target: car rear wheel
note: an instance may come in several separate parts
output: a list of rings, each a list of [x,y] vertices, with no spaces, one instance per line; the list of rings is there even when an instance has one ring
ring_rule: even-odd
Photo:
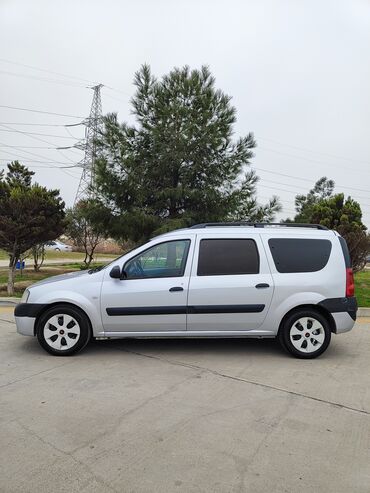
[[[327,319],[322,315],[314,310],[296,311],[285,320],[279,332],[278,337],[283,348],[296,357],[306,359],[311,359],[316,357],[323,353],[329,345],[331,338],[331,330]]]
[[[80,310],[69,305],[58,305],[48,310],[40,317],[37,327],[37,337],[40,344],[45,350],[51,354],[59,356],[68,356],[76,353],[85,347],[90,340],[91,334],[89,322],[85,314]]]

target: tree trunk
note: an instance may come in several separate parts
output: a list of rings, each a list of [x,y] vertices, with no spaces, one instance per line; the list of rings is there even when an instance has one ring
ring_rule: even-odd
[[[8,280],[7,288],[7,292],[9,296],[14,296],[14,286],[15,268],[17,260],[15,257],[11,256],[9,261]]]

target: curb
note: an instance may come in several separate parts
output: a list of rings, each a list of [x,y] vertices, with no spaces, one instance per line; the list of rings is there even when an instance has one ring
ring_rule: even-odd
[[[359,307],[357,312],[357,316],[358,318],[363,317],[370,317],[370,308],[364,307]]]
[[[20,298],[6,297],[0,297],[0,307],[11,307],[16,305],[20,302]]]
[[[5,297],[1,298],[0,296],[0,307],[14,307],[20,302],[20,298]],[[366,307],[359,307],[357,313],[357,318],[366,317],[370,317],[370,308]]]

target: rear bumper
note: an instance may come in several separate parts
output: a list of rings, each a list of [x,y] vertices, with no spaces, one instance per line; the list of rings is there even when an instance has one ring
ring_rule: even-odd
[[[340,312],[345,312],[349,314],[351,318],[355,321],[358,307],[356,297],[344,297],[342,298],[331,298],[323,300],[317,304],[324,308],[332,314]]]
[[[338,334],[350,331],[353,327],[355,324],[355,320],[350,316],[348,312],[338,312],[336,313],[332,313],[332,316],[334,320],[335,324],[335,333]]]
[[[321,301],[318,305],[321,306],[331,313],[335,323],[335,333],[341,333],[346,332],[352,329],[355,324],[358,306],[357,305],[357,301],[355,297],[346,297],[342,298],[332,298]]]

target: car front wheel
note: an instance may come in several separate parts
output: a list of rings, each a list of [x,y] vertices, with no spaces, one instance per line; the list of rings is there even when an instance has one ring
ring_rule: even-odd
[[[316,357],[323,353],[329,345],[331,338],[331,331],[330,326],[326,318],[318,312],[314,310],[297,311],[289,316],[283,323],[278,335],[279,340],[284,349],[296,357],[306,359],[311,359]]]
[[[40,318],[37,325],[37,337],[40,344],[45,350],[51,354],[59,356],[68,356],[76,353],[85,347],[89,341],[91,336],[91,332],[89,322],[85,314],[80,310],[69,305],[58,305],[46,311]]]

